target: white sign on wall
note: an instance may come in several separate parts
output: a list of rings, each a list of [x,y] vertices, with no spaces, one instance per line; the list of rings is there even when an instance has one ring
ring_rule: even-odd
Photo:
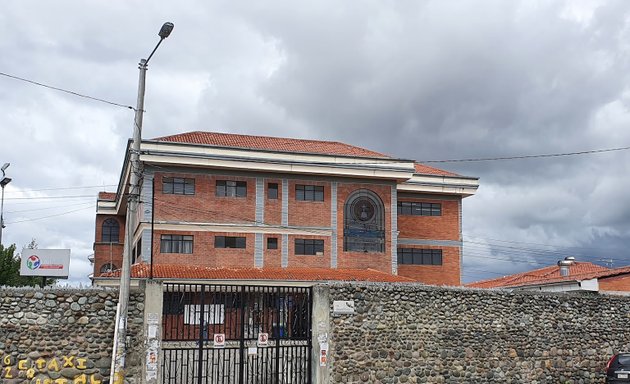
[[[21,255],[21,261],[20,276],[40,276],[60,278],[68,278],[70,255],[70,249],[35,249],[23,248]]]
[[[354,301],[333,301],[333,315],[354,314],[355,312],[355,306]]]

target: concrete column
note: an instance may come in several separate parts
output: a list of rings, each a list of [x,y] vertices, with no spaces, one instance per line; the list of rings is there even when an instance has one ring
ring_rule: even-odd
[[[398,221],[397,212],[397,186],[393,185],[391,188],[391,207],[390,205],[391,216],[391,271],[393,275],[397,275],[398,270],[397,257],[398,238],[397,219]]]
[[[338,259],[338,221],[337,223],[338,215],[337,191],[338,183],[336,182],[332,182],[331,187],[331,225],[332,229],[331,242],[331,263],[330,267],[336,270]]]
[[[330,358],[330,301],[330,291],[328,286],[322,285],[317,285],[313,287],[312,329],[312,383],[317,384],[330,383],[329,374],[331,361]],[[326,366],[320,366],[320,353],[322,344],[328,344],[327,359]]]
[[[144,291],[145,295],[144,308],[144,340],[145,352],[142,359],[142,378],[140,382],[143,384],[156,384],[159,382],[161,373],[159,363],[160,359],[161,335],[162,337],[161,324],[163,301],[163,286],[160,281],[152,280],[145,280],[145,284]]]

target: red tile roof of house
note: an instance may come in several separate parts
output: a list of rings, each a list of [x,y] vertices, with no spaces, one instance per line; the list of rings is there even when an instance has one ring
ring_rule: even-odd
[[[560,276],[560,267],[556,265],[539,269],[493,279],[485,280],[466,284],[467,287],[480,288],[505,288],[556,283],[564,281],[578,281],[605,277],[630,272],[630,267],[612,269],[587,262],[575,262],[569,268],[570,274],[567,276]]]
[[[153,277],[161,279],[230,280],[264,280],[287,281],[357,281],[380,282],[416,282],[415,280],[370,269],[361,270],[355,269],[300,268],[214,268],[190,265],[158,264],[153,266]],[[136,278],[148,278],[150,274],[150,264],[134,264],[131,270],[131,277]],[[120,277],[120,270],[101,275],[101,277]]]
[[[415,163],[415,173],[418,174],[434,175],[443,176],[458,176],[457,174],[447,171],[436,168],[422,164],[419,163]]]
[[[196,144],[208,145],[224,147],[232,147],[259,150],[299,153],[319,154],[379,158],[390,158],[389,156],[373,151],[339,142],[298,139],[223,133],[214,132],[196,131],[156,138],[153,140],[160,141]]]
[[[118,194],[111,192],[99,192],[98,195],[98,199],[101,200],[109,200],[113,201],[116,199],[116,195]]]

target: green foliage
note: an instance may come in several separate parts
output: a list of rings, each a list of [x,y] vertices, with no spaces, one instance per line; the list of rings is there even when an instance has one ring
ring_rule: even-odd
[[[14,243],[13,245],[6,247],[0,245],[0,286],[13,286],[17,287],[22,286],[37,286],[41,284],[42,278],[40,277],[26,276],[20,276],[20,255],[15,253],[16,247]],[[37,247],[34,238],[29,245],[29,248],[33,249]],[[54,279],[46,279],[46,285],[50,285],[54,284]]]

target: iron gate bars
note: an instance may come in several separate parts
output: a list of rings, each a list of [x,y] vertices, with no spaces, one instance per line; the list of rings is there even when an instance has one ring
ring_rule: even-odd
[[[311,329],[312,289],[308,287],[293,287],[199,284],[170,284],[165,284],[163,303],[162,331],[163,349],[162,370],[163,384],[183,383],[298,383],[311,384]],[[214,334],[225,335],[224,346],[217,348],[214,343]],[[256,345],[260,334],[268,334],[268,345]]]

